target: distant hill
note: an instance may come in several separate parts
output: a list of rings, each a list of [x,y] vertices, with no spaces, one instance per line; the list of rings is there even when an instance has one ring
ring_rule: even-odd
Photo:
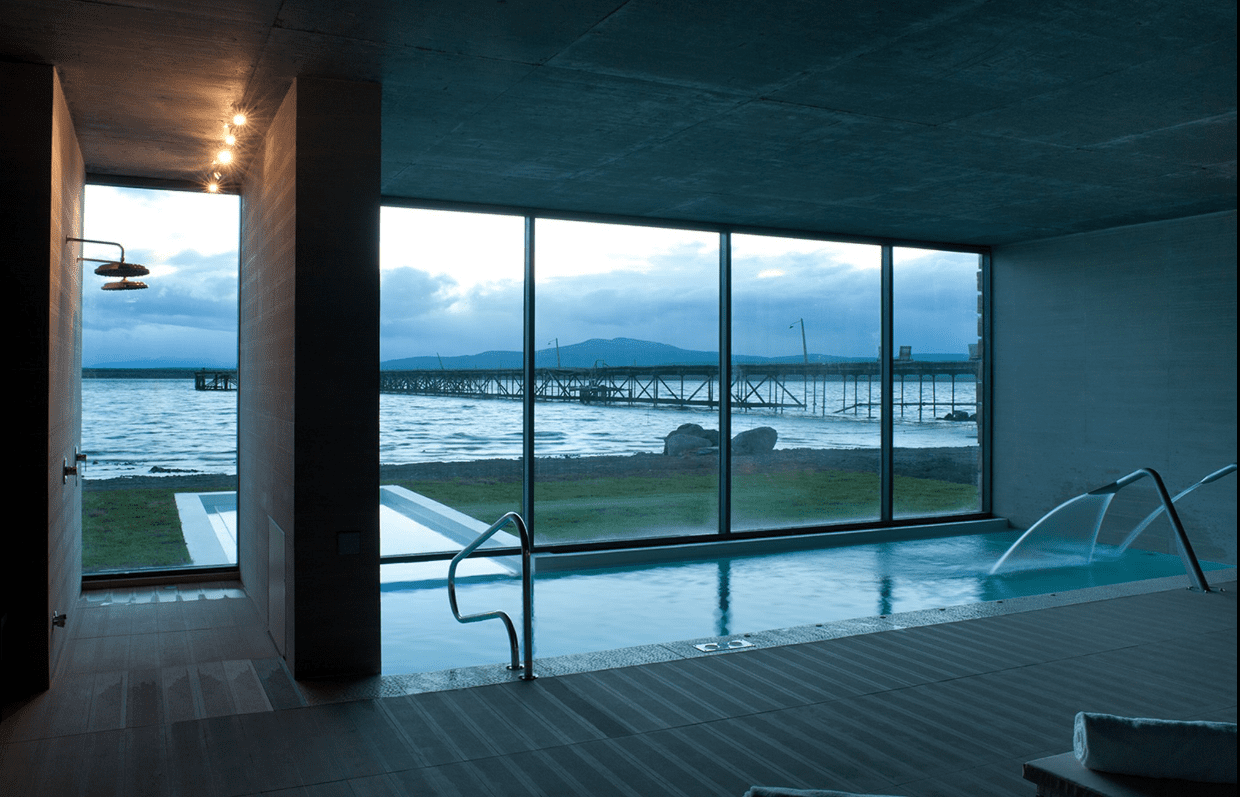
[[[616,338],[611,340],[595,339],[558,347],[558,364],[564,368],[590,368],[597,364],[615,367],[626,366],[692,365],[718,362],[718,353],[710,351],[686,350],[667,344],[628,338]],[[522,367],[521,353],[517,351],[489,351],[478,354],[445,357],[421,356],[383,361],[380,366],[382,370],[469,369],[484,369],[495,368],[514,369]],[[771,357],[736,355],[732,361],[740,363],[795,363],[804,361],[801,355]],[[557,367],[557,350],[552,347],[535,352],[535,366],[541,368]],[[914,354],[914,360],[964,360],[968,355],[935,354]],[[811,362],[837,362],[857,359],[846,357],[813,353],[809,357]]]
[[[195,370],[204,369],[235,370],[237,366],[235,362],[231,364],[222,364],[218,362],[205,362],[201,360],[191,360],[167,358],[109,362],[96,362],[88,364],[84,364],[83,368],[92,369],[191,369]]]
[[[192,368],[92,368],[82,368],[82,379],[161,379],[194,380],[194,372],[201,369]],[[208,370],[233,371],[237,369],[206,369]]]
[[[625,338],[617,338],[612,340],[592,339],[579,343],[561,346],[543,349],[535,352],[535,366],[542,368],[586,368],[605,364],[610,366],[637,365],[697,364],[717,361],[717,355],[712,352],[686,350],[666,344]],[[385,361],[379,366],[384,370],[510,368],[522,368],[522,354],[518,351],[489,351],[478,354],[446,357],[422,356]]]

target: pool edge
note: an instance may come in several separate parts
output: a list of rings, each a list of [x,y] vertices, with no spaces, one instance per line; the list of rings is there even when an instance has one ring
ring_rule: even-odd
[[[553,677],[684,659],[731,655],[789,645],[977,619],[1150,593],[1192,589],[1188,574],[1171,576],[1037,595],[798,626],[741,634],[682,640],[601,651],[535,659],[535,675]],[[419,673],[384,675],[346,682],[300,682],[308,705],[437,692],[517,681],[519,674],[508,670],[501,663]],[[1237,579],[1237,567],[1208,571],[1210,585],[1221,584],[1232,590]],[[729,648],[726,643],[740,639],[750,644],[744,647]],[[694,646],[713,644],[718,648],[706,652]]]

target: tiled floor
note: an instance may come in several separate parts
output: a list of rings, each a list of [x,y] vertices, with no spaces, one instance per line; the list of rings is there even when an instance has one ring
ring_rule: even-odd
[[[752,783],[871,791],[899,795],[1033,795],[1033,786],[1021,779],[1022,762],[1070,749],[1072,717],[1078,709],[1186,719],[1236,720],[1236,607],[1232,582],[1223,593],[1203,595],[1180,589],[805,643],[448,691],[322,704],[324,690],[291,681],[247,598],[235,587],[91,596],[72,619],[78,638],[53,688],[0,721],[0,794],[7,795],[474,795],[740,795]]]
[[[178,721],[272,710],[304,704],[251,602],[238,585],[183,586],[178,587],[86,593],[65,628],[73,638],[54,678],[56,686],[4,719],[4,740],[69,736],[73,734],[170,724]]]

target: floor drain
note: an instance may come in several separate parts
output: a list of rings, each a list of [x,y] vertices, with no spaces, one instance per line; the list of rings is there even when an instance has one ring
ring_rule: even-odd
[[[743,639],[734,639],[724,643],[713,642],[694,645],[695,648],[702,652],[713,652],[721,650],[737,649],[753,647],[753,643]]]

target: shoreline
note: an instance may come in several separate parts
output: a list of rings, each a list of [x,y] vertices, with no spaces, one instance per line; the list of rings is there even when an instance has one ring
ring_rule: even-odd
[[[655,477],[678,474],[708,474],[717,471],[717,457],[711,454],[677,457],[648,453],[626,455],[549,457],[535,459],[536,478],[550,480],[620,477]],[[834,470],[877,473],[879,462],[879,449],[779,449],[760,455],[734,457],[733,472],[741,474],[803,470]],[[522,478],[520,459],[486,459],[461,462],[441,462],[380,465],[380,482],[409,481],[468,481],[517,482]],[[895,449],[894,475],[976,485],[979,453],[977,446]],[[152,488],[173,489],[186,492],[236,491],[237,475],[228,474],[184,474],[119,476],[106,479],[82,478],[82,491]]]

